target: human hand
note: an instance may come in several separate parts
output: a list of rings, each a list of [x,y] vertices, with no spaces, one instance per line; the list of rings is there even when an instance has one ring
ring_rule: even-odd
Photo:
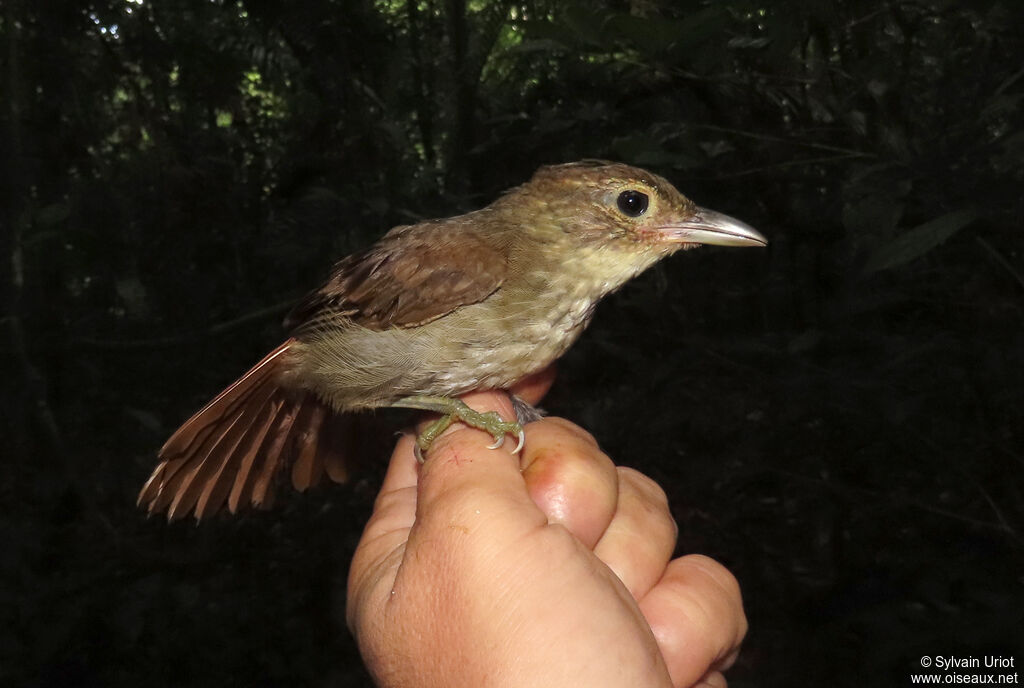
[[[721,671],[733,662],[746,629],[738,585],[729,571],[707,557],[692,554],[670,561],[677,533],[662,489],[632,468],[616,468],[587,432],[563,419],[545,418],[526,427],[527,440],[522,457],[484,448],[491,439],[484,433],[457,424],[435,441],[422,467],[414,460],[411,435],[400,439],[353,561],[348,584],[348,623],[379,686],[657,686],[726,685]],[[496,410],[506,418],[513,417],[507,395],[492,392],[467,395],[464,400],[478,410]],[[539,398],[548,382],[542,379],[515,391],[530,401]]]

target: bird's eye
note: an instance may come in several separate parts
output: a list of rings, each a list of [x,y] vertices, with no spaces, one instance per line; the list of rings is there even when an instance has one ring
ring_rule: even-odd
[[[647,194],[634,190],[626,190],[619,194],[617,201],[617,206],[621,212],[630,217],[638,217],[645,213],[649,205],[649,199]]]

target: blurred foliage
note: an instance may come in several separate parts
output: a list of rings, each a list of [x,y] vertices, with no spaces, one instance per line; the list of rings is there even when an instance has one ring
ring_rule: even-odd
[[[545,163],[600,156],[648,166],[669,177],[698,202],[743,218],[771,237],[767,252],[699,252],[673,259],[612,298],[565,364],[548,408],[592,428],[611,455],[652,475],[668,490],[681,528],[680,552],[703,551],[728,563],[743,584],[753,630],[730,685],[905,685],[921,654],[1022,654],[1024,494],[1024,260],[1020,225],[1024,212],[1024,13],[1014,0],[915,1],[509,0],[97,0],[90,2],[6,0],[0,8],[0,252],[3,256],[4,393],[0,581],[0,684],[19,685],[357,685],[367,682],[343,623],[344,573],[379,477],[370,467],[357,485],[283,497],[279,510],[194,526],[146,521],[131,505],[158,446],[179,421],[281,338],[277,318],[341,256],[393,225],[477,208]]]

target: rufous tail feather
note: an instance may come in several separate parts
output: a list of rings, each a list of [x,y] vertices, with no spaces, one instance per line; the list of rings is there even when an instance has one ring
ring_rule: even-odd
[[[341,438],[343,418],[335,414],[312,393],[286,389],[279,383],[293,339],[288,339],[183,424],[167,441],[159,453],[159,463],[139,494],[138,503],[152,514],[166,511],[169,520],[177,520],[193,511],[197,519],[206,518],[226,506],[233,513],[246,506],[267,507],[272,502],[277,478],[290,465],[292,486],[301,491],[315,485],[324,473],[337,482],[347,482],[348,474]]]

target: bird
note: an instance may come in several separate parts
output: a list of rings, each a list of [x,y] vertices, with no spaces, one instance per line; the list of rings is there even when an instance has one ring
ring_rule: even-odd
[[[337,262],[325,283],[301,300],[284,321],[290,336],[189,419],[162,445],[154,471],[139,493],[137,504],[151,514],[165,513],[170,521],[192,514],[199,521],[225,509],[234,514],[244,507],[267,507],[272,501],[276,484],[290,467],[292,485],[301,492],[318,482],[324,473],[335,482],[347,482],[351,460],[344,448],[352,413],[388,407],[416,408],[442,414],[415,441],[420,460],[435,436],[452,422],[461,422],[490,432],[497,447],[511,434],[523,445],[522,421],[532,418],[523,401],[516,423],[470,409],[457,398],[469,391],[506,388],[557,360],[581,336],[601,299],[666,256],[702,245],[765,246],[767,239],[746,223],[694,204],[663,177],[633,166],[600,159],[542,166],[526,183],[508,190],[484,208],[461,215],[394,227],[374,244]]]

